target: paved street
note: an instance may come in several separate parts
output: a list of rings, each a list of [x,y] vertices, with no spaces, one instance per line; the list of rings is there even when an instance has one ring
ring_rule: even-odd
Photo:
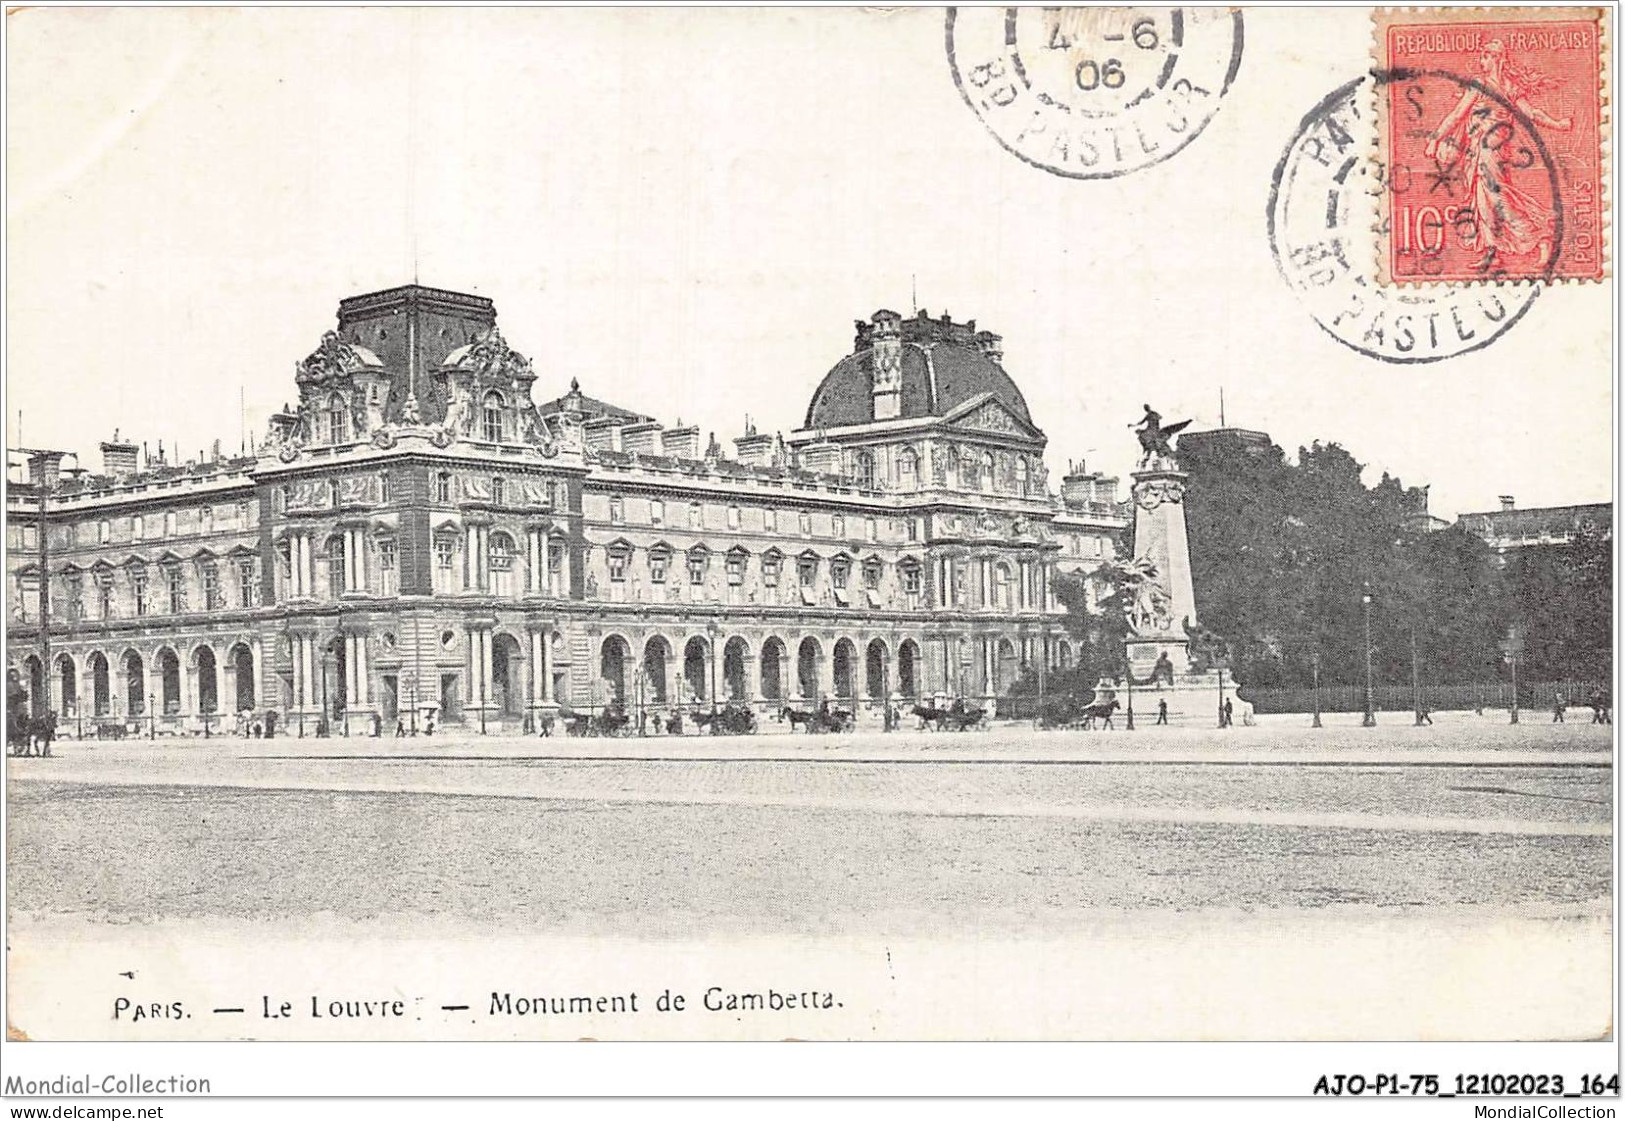
[[[1312,730],[1281,722],[1258,728],[1042,734],[1011,726],[983,734],[622,740],[234,740],[64,744],[54,760],[10,760],[10,895],[14,916],[107,922],[220,919],[289,921],[318,914],[369,922],[404,916],[487,929],[664,936],[1065,930],[1091,914],[1244,909],[1514,910],[1555,916],[1604,914],[1609,909],[1612,777],[1607,728],[1471,722]]]

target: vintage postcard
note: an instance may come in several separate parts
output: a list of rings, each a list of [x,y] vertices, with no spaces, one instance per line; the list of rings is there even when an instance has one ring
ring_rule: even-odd
[[[7,1095],[220,1095],[206,1062],[57,1076],[62,1042],[831,1041],[1420,1044],[1391,1078],[1366,1052],[1236,1050],[1216,1068],[1056,1063],[1017,1086],[970,1062],[895,1077],[910,1092],[1616,1096],[1614,881],[1612,8],[67,8],[13,10],[7,21],[5,1006]],[[511,1067],[458,1091],[434,1063],[233,1075],[231,1093],[611,1092],[593,1051],[543,1087]],[[738,1093],[795,1051],[713,1087]]]

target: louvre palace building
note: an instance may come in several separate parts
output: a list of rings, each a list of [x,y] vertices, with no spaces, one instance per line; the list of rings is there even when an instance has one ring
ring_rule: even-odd
[[[9,665],[37,713],[53,710],[67,733],[220,734],[273,710],[283,731],[325,720],[336,735],[412,719],[515,733],[560,710],[750,702],[763,714],[835,701],[874,721],[885,702],[928,695],[999,697],[1027,670],[1067,665],[1073,655],[1050,584],[1057,569],[1088,570],[1114,555],[1129,520],[1113,480],[1078,467],[1053,489],[1043,459],[1046,440],[1004,364],[999,336],[968,323],[881,310],[857,324],[853,348],[816,385],[799,428],[718,438],[598,399],[574,379],[550,384],[503,336],[490,299],[413,285],[341,300],[335,325],[296,367],[297,405],[284,406],[253,453],[171,463],[116,435],[102,444],[100,470],[64,470],[61,453],[36,451],[8,493]]]

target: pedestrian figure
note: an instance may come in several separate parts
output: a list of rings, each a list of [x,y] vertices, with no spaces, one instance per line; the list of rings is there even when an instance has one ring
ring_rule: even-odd
[[[377,738],[381,737],[382,722],[381,717],[378,713],[374,712],[371,719],[371,733],[372,737]]]
[[[1427,725],[1432,726],[1433,722],[1430,711],[1425,707],[1419,707],[1417,711],[1417,726]]]
[[[1158,703],[1158,713],[1155,725],[1168,725],[1168,708],[1166,699],[1159,698]]]
[[[404,718],[398,715],[396,728],[394,734],[396,739],[404,737],[406,731],[404,722]]]
[[[1233,702],[1227,697],[1223,706],[1223,717],[1222,726],[1227,728],[1232,726],[1233,720]]]
[[[265,719],[265,728],[264,735],[266,739],[274,738],[277,722],[278,714],[275,709],[267,711]]]
[[[1553,714],[1553,723],[1565,723],[1566,700],[1560,693],[1554,701]]]
[[[424,731],[424,736],[432,736],[434,732],[434,716],[431,714],[426,717],[426,721]]]

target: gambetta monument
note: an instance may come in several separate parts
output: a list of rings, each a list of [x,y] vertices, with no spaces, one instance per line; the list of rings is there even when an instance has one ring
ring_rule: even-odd
[[[1135,526],[1133,561],[1122,573],[1125,583],[1126,653],[1135,691],[1146,690],[1147,700],[1142,711],[1155,708],[1158,699],[1167,701],[1170,719],[1183,717],[1183,723],[1202,723],[1211,718],[1216,721],[1225,699],[1231,700],[1239,717],[1245,709],[1227,673],[1206,664],[1207,658],[1193,658],[1191,636],[1199,630],[1189,552],[1184,502],[1188,475],[1182,470],[1169,440],[1190,424],[1190,420],[1164,425],[1160,414],[1145,404],[1143,417],[1135,428],[1142,451],[1136,470],[1132,473]]]

